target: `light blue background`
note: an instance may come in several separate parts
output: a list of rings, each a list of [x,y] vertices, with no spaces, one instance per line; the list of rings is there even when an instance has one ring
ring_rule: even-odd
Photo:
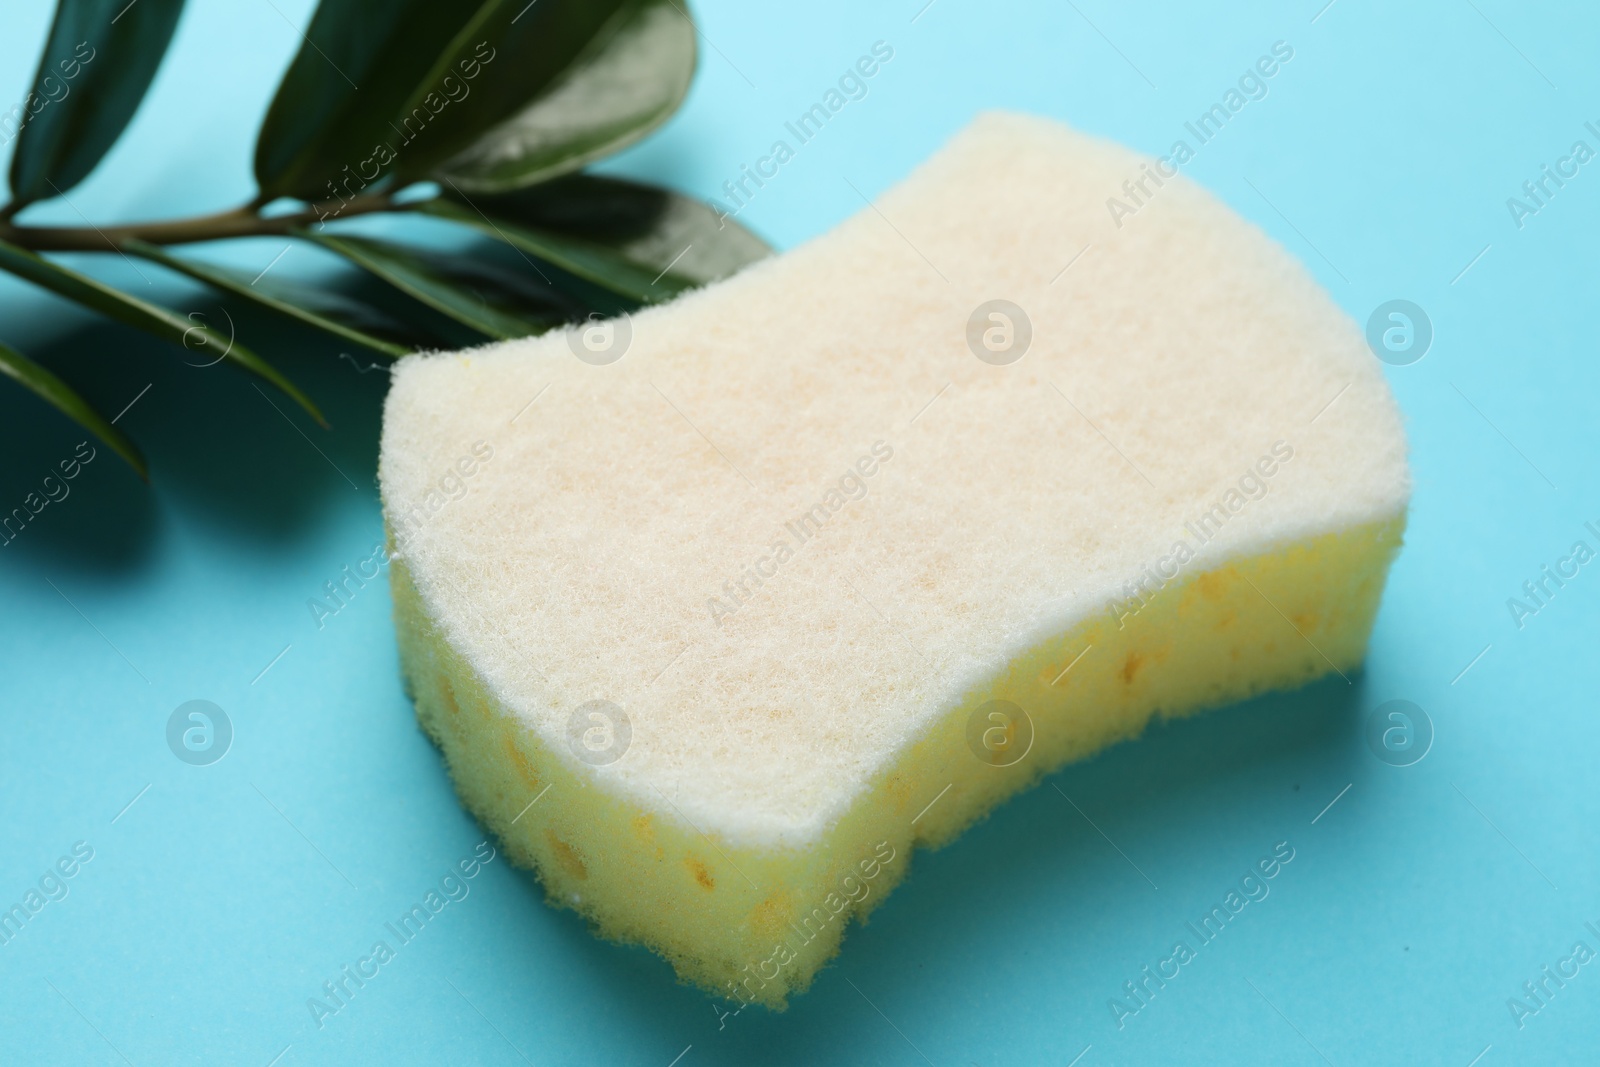
[[[1296,56],[1187,170],[1301,257],[1356,320],[1396,296],[1426,307],[1437,335],[1424,361],[1386,371],[1407,417],[1416,482],[1410,530],[1387,591],[1364,676],[1263,699],[1167,728],[1054,776],[1049,784],[1017,799],[942,853],[916,855],[912,876],[788,1012],[726,1019],[649,952],[600,943],[501,858],[320,1031],[304,1003],[480,840],[400,689],[386,588],[372,584],[319,632],[305,602],[381,536],[373,470],[384,374],[360,374],[331,347],[227,305],[257,349],[271,354],[325,406],[336,428],[324,434],[274,393],[292,428],[237,370],[185,367],[183,354],[8,281],[0,283],[0,336],[58,369],[109,413],[152,385],[121,423],[147,448],[155,484],[146,489],[107,450],[0,557],[0,902],[11,903],[79,839],[96,856],[0,955],[0,1061],[8,1063],[239,1063],[670,1064],[1069,1064],[1157,1063],[1592,1063],[1600,1046],[1600,964],[1590,964],[1519,1031],[1505,1003],[1600,921],[1595,647],[1600,568],[1592,564],[1519,632],[1504,602],[1599,520],[1594,292],[1600,163],[1592,163],[1519,232],[1504,202],[1600,118],[1594,50],[1600,17],[1582,5],[1494,0],[1336,0],[1179,5],[955,0],[757,5],[702,1],[702,69],[684,112],[615,167],[710,197],[880,38],[896,56],[741,216],[783,248],[826,230],[878,194],[986,106],[1036,111],[1159,153],[1277,39]],[[157,82],[128,133],[88,182],[36,218],[122,220],[223,208],[247,199],[254,130],[312,8],[309,0],[193,0]],[[1106,1003],[1279,840],[1297,851],[1270,891],[1119,1032]],[[15,388],[0,385],[0,511],[17,505],[83,434]],[[1393,697],[1422,705],[1438,734],[1426,759],[1403,770],[1378,762],[1361,736],[1367,713]],[[217,701],[236,724],[232,752],[207,769],[174,760],[162,736],[169,713],[194,697]],[[25,93],[50,12],[38,2],[0,12],[0,101]],[[103,276],[214,319],[217,301],[146,264],[149,283],[114,257],[78,257]],[[304,278],[331,268],[299,247],[275,268]],[[282,243],[258,240],[231,250],[241,264],[265,266]]]

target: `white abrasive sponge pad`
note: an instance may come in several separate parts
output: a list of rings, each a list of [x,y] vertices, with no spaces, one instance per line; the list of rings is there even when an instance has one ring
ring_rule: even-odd
[[[1170,716],[1358,666],[1403,524],[1410,487],[1398,410],[1357,329],[1282,249],[1187,179],[1146,180],[1147,205],[1114,226],[1105,201],[1146,173],[1132,152],[1033,117],[985,114],[910,177],[830,233],[717,284],[611,324],[400,362],[387,403],[380,464],[403,662],[421,720],[444,750],[464,799],[561,903],[580,909],[608,936],[650,944],[689,978],[738,1000],[782,1004],[836,949],[841,931],[901,877],[915,844],[942,842],[1038,775]]]

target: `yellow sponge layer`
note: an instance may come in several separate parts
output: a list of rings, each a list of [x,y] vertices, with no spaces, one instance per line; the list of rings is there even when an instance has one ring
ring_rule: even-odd
[[[443,750],[463,801],[499,836],[514,862],[536,870],[553,903],[578,910],[606,937],[647,946],[669,959],[680,977],[732,1001],[783,1007],[836,952],[848,922],[867,914],[905,874],[915,845],[942,845],[1007,797],[1054,769],[1138,734],[1155,715],[1171,718],[1336,672],[1348,675],[1362,659],[1390,562],[1401,544],[1404,512],[1390,520],[1354,526],[1236,559],[1147,595],[1138,611],[1110,611],[1030,649],[902,753],[817,843],[797,849],[743,845],[698,831],[687,817],[665,818],[599,787],[491,695],[489,687],[425,611],[403,557],[394,560],[391,575],[403,668],[423,726]]]

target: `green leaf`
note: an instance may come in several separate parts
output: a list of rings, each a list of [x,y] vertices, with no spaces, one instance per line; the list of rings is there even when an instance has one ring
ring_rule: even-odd
[[[22,124],[10,170],[10,186],[17,205],[60,195],[85,178],[120,136],[140,104],[166,51],[183,8],[182,0],[60,0],[30,93],[21,104]]]
[[[347,167],[358,168],[377,139],[395,139],[387,124],[399,113],[399,107],[438,60],[439,42],[450,42],[483,4],[479,2],[438,3],[433,0],[321,0],[305,33],[303,43],[281,82],[259,132],[254,163],[256,179],[263,194],[274,197],[288,195],[312,201],[333,199],[330,183]],[[377,178],[356,176],[358,183]]]
[[[215,355],[215,360],[227,359],[271,382],[298,403],[323,427],[328,425],[320,412],[307,396],[274,368],[244,346],[210,328],[162,307],[143,301],[0,239],[0,269],[15,275],[120,322],[193,350]]]
[[[675,0],[630,0],[624,3],[559,77],[510,117],[485,133],[432,174],[470,192],[500,192],[525,187],[577,169],[638,140],[665,121],[678,108],[687,93],[696,65],[695,29],[687,14]],[[421,175],[403,160],[402,171]]]
[[[341,303],[353,306],[354,314],[371,322],[384,320],[382,314],[355,301],[329,301],[326,295],[258,277],[252,280],[249,275],[197,260],[177,257],[158,247],[139,240],[129,240],[122,243],[123,250],[153,261],[222,291],[248,300],[353,343],[394,358],[408,354],[412,348],[379,337],[347,322],[350,313],[341,314],[333,309]]]
[[[425,326],[413,321],[404,321],[369,302],[347,295],[327,286],[315,287],[268,278],[257,283],[257,288],[266,287],[269,295],[384,342],[407,353],[423,350],[456,347]]]
[[[263,194],[319,201],[347,198],[372,185],[424,175],[478,141],[487,131],[514,115],[552,84],[611,22],[616,12],[644,0],[483,0],[322,0],[305,34],[306,41],[281,83],[258,138],[255,171]]]
[[[53,405],[97,437],[125,460],[143,480],[148,481],[147,466],[137,447],[119,430],[90,406],[78,393],[51,372],[4,344],[0,344],[0,373],[13,379]]]
[[[555,233],[527,228],[505,219],[493,219],[471,208],[446,200],[429,202],[423,210],[432,215],[467,225],[627,298],[643,302],[655,302],[666,299],[691,286],[677,277],[649,271],[605,246]]]
[[[622,296],[645,303],[660,303],[683,291],[727,277],[744,266],[771,254],[771,249],[750,231],[707,205],[663,189],[622,180],[588,175],[573,175],[505,195],[472,197],[453,189],[421,206],[424,212],[470,226]]]
[[[558,293],[525,278],[481,263],[408,248],[389,242],[350,236],[337,237],[298,230],[296,235],[315,242],[363,268],[421,302],[491,338],[505,339],[536,334],[581,316],[581,309]]]

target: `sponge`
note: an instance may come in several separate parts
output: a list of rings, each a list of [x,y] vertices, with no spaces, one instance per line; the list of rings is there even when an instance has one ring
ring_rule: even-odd
[[[1148,179],[1138,216],[1112,221],[1105,202],[1149,170],[1135,153],[1038,118],[987,113],[896,187],[824,236],[661,307],[523,340],[400,361],[386,405],[380,465],[401,660],[420,721],[442,750],[464,803],[540,878],[552,903],[577,909],[605,937],[652,947],[685,979],[732,1001],[782,1007],[835,954],[848,923],[873,909],[905,874],[916,845],[940,845],[1041,775],[1173,716],[1358,668],[1403,527],[1410,488],[1399,412],[1359,332],[1289,254],[1185,178]]]

